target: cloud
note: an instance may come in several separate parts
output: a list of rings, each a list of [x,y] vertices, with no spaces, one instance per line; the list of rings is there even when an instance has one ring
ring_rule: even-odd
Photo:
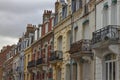
[[[0,49],[4,46],[9,45],[16,44],[18,40],[17,38],[6,37],[0,36],[0,40],[1,38],[0,43]]]
[[[54,10],[54,4],[56,0],[0,0],[0,38],[4,39],[2,40],[0,40],[0,46],[3,46],[3,42],[2,41],[6,42],[5,44],[7,44],[7,41],[8,40],[11,42],[11,38],[15,39],[16,41],[23,33],[24,31],[25,33],[26,25],[30,23],[37,25],[41,23],[42,21],[42,17],[43,11],[47,9],[50,10]],[[7,38],[5,37],[9,38],[10,39],[5,39]]]

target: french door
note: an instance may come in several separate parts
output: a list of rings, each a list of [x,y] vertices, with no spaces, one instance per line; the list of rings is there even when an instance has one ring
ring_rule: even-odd
[[[116,61],[114,60],[108,60],[110,61],[105,61],[106,71],[106,80],[116,80]]]

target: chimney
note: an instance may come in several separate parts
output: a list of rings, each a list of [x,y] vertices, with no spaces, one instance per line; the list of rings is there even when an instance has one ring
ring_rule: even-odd
[[[28,37],[29,35],[29,33],[34,33],[35,29],[35,25],[29,24],[27,24],[25,35],[25,37]]]
[[[52,13],[52,11],[50,10],[44,10],[43,17],[43,24],[45,20],[50,18],[50,17]]]

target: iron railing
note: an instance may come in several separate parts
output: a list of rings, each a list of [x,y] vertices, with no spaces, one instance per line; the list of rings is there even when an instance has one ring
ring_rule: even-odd
[[[35,67],[35,60],[31,60],[33,61],[28,62],[28,64],[27,68]]]
[[[57,50],[52,52],[50,57],[50,61],[58,60],[62,60],[63,59],[63,55],[62,51]]]
[[[119,31],[120,27],[116,25],[109,25],[105,27],[103,27],[103,28],[98,30],[94,32],[93,33],[92,44],[94,44],[100,42],[104,40],[108,40],[108,39],[112,40],[116,40],[120,39]]]

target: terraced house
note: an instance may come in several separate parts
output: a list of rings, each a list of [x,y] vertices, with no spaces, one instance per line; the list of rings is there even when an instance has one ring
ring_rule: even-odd
[[[61,1],[56,1],[55,4],[55,20],[54,24],[55,22],[54,29],[54,51],[50,54],[52,54],[53,58],[50,62],[51,65],[52,63],[53,71],[53,80],[70,80],[70,72],[68,72],[70,69],[67,71],[67,66],[71,65],[70,64],[69,50],[70,46],[71,30],[71,8],[70,4],[71,6],[71,1],[69,0],[67,2],[63,0],[59,0]]]
[[[70,79],[73,80],[94,80],[94,53],[92,52],[91,45],[92,33],[95,29],[95,0],[72,0],[72,6],[71,4],[72,8],[72,42],[70,47],[71,67],[71,75]]]
[[[119,73],[120,67],[120,61],[119,63],[120,57],[119,57],[120,55],[120,50],[119,52],[120,48],[119,44],[120,36],[120,25],[119,27],[120,23],[120,4],[119,0],[96,0],[96,31],[93,32],[92,47],[96,57],[95,74],[95,80],[120,80],[120,71]]]
[[[7,49],[1,51],[0,55],[4,57],[0,59],[4,59],[6,60],[2,62],[0,61],[0,76],[2,76],[2,80],[120,80],[120,44],[119,46],[120,40],[120,1],[118,0],[56,0],[55,5],[55,9],[54,14],[52,11],[48,10],[44,10],[43,14],[42,23],[37,26],[30,24],[27,25],[25,34],[20,38],[17,44],[12,46]],[[5,55],[1,54],[2,53],[6,54]]]

